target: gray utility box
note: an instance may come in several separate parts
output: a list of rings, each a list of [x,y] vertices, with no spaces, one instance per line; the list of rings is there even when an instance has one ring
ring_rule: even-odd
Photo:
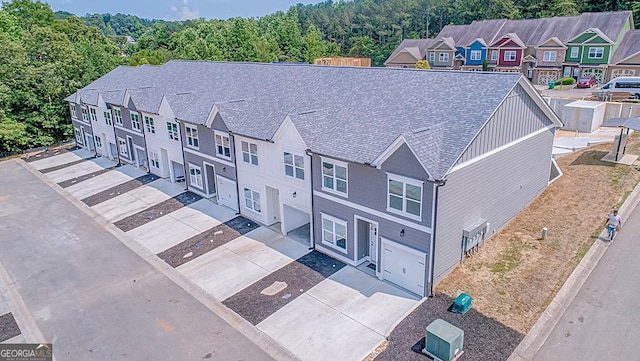
[[[463,347],[464,331],[452,325],[441,319],[437,319],[426,327],[426,345],[425,350],[427,354],[443,361],[453,361],[463,354]]]

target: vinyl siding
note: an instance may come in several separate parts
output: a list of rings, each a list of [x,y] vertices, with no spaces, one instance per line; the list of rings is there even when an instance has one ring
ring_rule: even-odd
[[[542,111],[519,84],[506,98],[502,104],[496,111],[489,122],[484,126],[456,164],[458,165],[511,142],[552,124],[551,120]]]
[[[215,174],[226,178],[235,181],[236,179],[235,169],[229,166],[195,154],[185,152],[184,155],[185,161],[186,181],[189,186],[191,186],[188,171],[189,167],[189,163],[202,167],[202,177],[204,189],[202,190],[196,187],[196,191],[205,192],[212,190],[211,187],[214,184],[215,180],[209,177],[208,174],[206,179],[205,176],[206,168],[204,163],[213,164],[215,168]]]
[[[446,184],[439,191],[436,227],[435,264],[434,283],[436,284],[460,262],[462,250],[461,245],[463,228],[484,217],[491,224],[488,237],[502,228],[546,188],[549,180],[552,147],[555,130],[552,129],[509,147],[495,154],[452,172],[449,176]]]

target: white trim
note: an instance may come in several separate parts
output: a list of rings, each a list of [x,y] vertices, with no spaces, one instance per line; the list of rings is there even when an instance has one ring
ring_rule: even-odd
[[[420,288],[422,289],[422,294],[416,293],[411,290],[406,290],[412,293],[417,294],[422,297],[426,296],[427,291],[425,286],[426,282],[425,276],[425,271],[429,264],[427,261],[426,253],[413,248],[401,243],[388,238],[380,237],[381,239],[382,252],[381,257],[382,257],[381,262],[384,267],[385,255],[384,248],[385,250],[385,244],[390,244],[393,246],[422,258],[424,263],[424,268],[422,274],[422,284]],[[382,279],[388,279],[384,277],[384,273],[381,274]],[[397,286],[402,287],[402,286],[396,284]],[[392,283],[394,282],[388,281]]]
[[[572,59],[577,58],[575,59],[580,58],[580,47],[578,46],[571,46],[569,52],[569,58]],[[574,57],[573,52],[574,48],[576,50],[576,54]]]
[[[398,175],[392,173],[386,172],[387,178],[387,193],[386,191],[387,209],[386,207],[387,212],[394,213],[404,217],[418,221],[422,221],[422,212],[424,193],[424,181],[419,180]],[[420,206],[419,210],[420,214],[416,216],[416,215],[409,213],[403,209],[407,208],[405,203],[407,199],[406,194],[406,185],[409,184],[417,187],[419,186],[421,191],[420,198]],[[403,210],[398,210],[394,208],[390,207],[389,181],[394,180],[403,183],[403,193],[402,197],[403,205],[402,204]]]
[[[214,140],[216,156],[220,158],[225,159],[229,161],[231,160],[231,150],[233,147],[231,140],[231,136],[228,132],[224,132],[217,130],[213,130],[214,132]],[[221,154],[218,154],[218,145],[217,136],[226,137],[228,140],[229,155],[228,157]],[[222,147],[224,148],[224,146],[222,143]]]
[[[429,296],[433,286],[433,276],[432,272],[433,266],[433,262],[435,262],[435,258],[433,254],[435,246],[435,234],[431,232],[430,236],[429,255],[429,263],[426,265],[427,269],[427,278],[425,284],[425,286],[427,282],[429,285],[429,290],[427,291],[425,288],[425,295],[429,291]],[[432,190],[432,207],[431,224],[435,227],[436,215],[436,211],[437,192],[438,184],[433,183]]]
[[[253,188],[246,186],[242,185],[242,191],[243,199],[245,202],[243,203],[244,207],[243,208],[261,216],[260,219],[264,217],[262,212],[263,206],[262,201],[263,203],[263,198],[260,192],[256,190]],[[251,198],[250,199],[251,203],[251,207],[248,207],[246,203],[247,197],[246,199],[245,190],[247,190],[252,193],[251,194]],[[259,210],[254,210],[255,204],[256,202],[254,197],[254,193],[258,194],[259,201],[257,202],[259,206]]]
[[[219,112],[218,108],[216,104],[213,104],[208,116],[207,120],[204,125],[209,128],[213,127],[212,126],[212,124],[216,116]]]
[[[193,125],[189,124],[189,125],[185,123],[185,145],[184,143],[185,148],[198,149],[199,149],[199,138],[200,133],[197,125]],[[193,134],[193,130],[195,130],[196,135],[194,138]],[[189,139],[191,139],[193,144],[189,144]],[[191,137],[189,134],[189,130],[191,130]],[[195,146],[196,141],[198,144],[196,145]]]
[[[433,228],[418,224],[417,224],[407,220],[376,210],[354,203],[344,199],[337,198],[329,194],[316,190],[314,190],[313,195],[351,208],[384,219],[397,223],[416,230],[430,234]]]
[[[555,166],[559,173],[559,175],[555,178],[553,179],[548,183],[549,185],[554,182],[558,179],[564,175],[561,169],[554,158],[552,156],[551,161],[554,166]]]
[[[348,244],[349,240],[348,235],[348,221],[339,218],[320,212],[320,221],[321,225],[320,230],[321,230],[320,243],[324,246],[344,254],[348,256]],[[333,228],[332,233],[335,239],[335,224],[339,224],[345,227],[345,248],[342,248],[335,244],[325,242],[324,237],[324,223],[323,225],[325,219],[333,223]]]
[[[119,125],[115,125],[115,128],[121,130],[122,130],[133,135],[140,137],[142,136],[142,133],[137,131],[132,130],[125,128],[124,127]]]
[[[190,148],[184,148],[185,153],[189,153],[209,160],[218,162],[227,166],[234,167],[235,167],[235,164],[226,160],[209,155]]]
[[[380,244],[379,240],[380,236],[379,222],[361,216],[357,214],[354,214],[354,250],[354,258],[355,262],[359,265],[366,261],[372,262],[371,259],[371,253],[369,249],[369,256],[362,259],[362,262],[359,262],[358,257],[358,219],[369,223],[374,224],[377,230],[377,234],[376,247],[379,248]],[[380,274],[380,266],[381,262],[378,262],[378,259],[374,260],[374,262],[376,265],[376,274]],[[377,249],[376,252],[379,259],[380,257],[380,253]],[[369,238],[367,241],[367,248],[369,248]]]
[[[446,173],[449,174],[482,160],[519,143],[523,142],[533,137],[543,133],[551,129],[555,128],[555,125],[550,125],[538,130],[523,137],[492,150],[468,161],[453,167]]]
[[[347,198],[349,189],[349,174],[348,163],[330,158],[321,156],[320,161],[321,189],[324,191]],[[333,175],[335,189],[331,188],[324,187],[324,182],[323,163],[327,162],[335,166],[339,166],[345,168],[346,172],[346,188],[347,186],[346,192],[341,192],[337,190],[337,183],[335,175],[335,167],[334,170],[334,177]]]
[[[188,162],[188,168],[187,172],[189,176],[189,186],[192,186],[200,190],[204,191],[203,185],[202,168],[202,167],[203,166]],[[197,175],[192,175],[191,172],[192,169],[199,171],[200,185],[197,185],[199,184],[193,182],[193,176],[197,181]]]
[[[131,127],[134,132],[138,133],[142,133],[143,131],[143,126],[142,122],[140,118],[140,113],[136,111],[130,111],[129,113],[130,117]],[[135,116],[137,120],[137,124],[139,125],[139,129],[135,128],[134,125],[134,116]]]
[[[253,143],[248,139],[244,140],[240,139],[240,151],[242,162],[254,167],[259,167],[260,163],[259,159],[259,154],[260,154],[257,142]],[[251,147],[253,144],[255,147],[255,155],[251,151]],[[243,149],[243,144],[247,144],[247,151],[245,152]],[[253,163],[253,159],[254,155],[256,160],[256,164]],[[248,156],[248,161],[244,157],[246,153]]]
[[[202,161],[204,172],[204,177],[206,192],[208,194],[207,198],[211,197],[211,195],[216,194],[216,199],[218,198],[217,195],[219,194],[218,189],[217,179],[216,168],[215,164],[209,163],[205,161]],[[206,168],[207,166],[211,166],[213,170],[213,181],[215,189],[215,193],[212,193],[209,187],[209,181],[207,172]]]
[[[420,164],[430,180],[434,180],[427,168],[412,148],[407,142],[403,135],[401,135],[389,146],[373,161],[372,166],[374,166],[378,169],[381,169],[382,164],[393,154],[400,148],[402,144],[406,144],[411,151],[415,158]]]
[[[282,151],[283,156],[282,169],[282,173],[286,179],[293,179],[304,183],[306,175],[305,172],[305,156],[301,155],[294,151],[286,150]],[[296,166],[296,157],[302,158],[302,168]],[[286,154],[290,154],[292,158],[292,164],[286,163],[286,157],[285,159]],[[287,166],[292,167],[292,175],[288,175],[286,172]],[[302,169],[303,174],[301,179],[297,175],[297,170]]]
[[[614,64],[610,64],[610,66],[614,65],[616,66],[620,66],[637,67],[637,65],[627,64],[621,64],[624,62],[635,56],[640,55],[640,51],[638,51],[634,53],[623,59]]]

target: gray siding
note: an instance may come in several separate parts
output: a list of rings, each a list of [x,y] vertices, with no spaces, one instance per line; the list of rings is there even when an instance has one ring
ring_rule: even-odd
[[[74,117],[76,119],[82,119],[81,106],[78,104],[73,103],[69,103],[69,106],[70,114],[74,114],[71,116]],[[73,112],[71,108],[71,104],[75,104],[75,112]]]
[[[436,284],[460,262],[462,249],[462,229],[480,218],[486,218],[490,224],[488,237],[502,228],[548,186],[553,139],[555,128],[516,144],[491,156],[471,164],[450,174],[445,185],[439,189],[436,229],[434,284]]]
[[[140,133],[138,133],[134,131],[134,133],[128,132],[121,129],[116,128],[116,137],[119,137],[126,140],[128,136],[132,138],[134,144],[137,146],[141,147],[146,150],[145,142],[144,140],[144,136]]]
[[[186,179],[187,185],[191,186],[189,177],[188,172],[188,167],[189,163],[197,165],[202,167],[202,171],[203,181],[204,184],[213,182],[212,178],[205,179],[205,175],[206,169],[204,163],[213,164],[215,168],[216,175],[218,175],[229,179],[235,181],[236,177],[235,168],[212,160],[204,157],[193,154],[188,152],[184,152],[185,166],[185,171],[187,172]],[[203,191],[207,191],[209,188],[205,188]],[[197,187],[196,190],[200,191]],[[209,187],[211,186],[209,183]]]
[[[122,115],[122,120],[123,124],[121,127],[137,132],[137,130],[133,130],[131,122],[131,113],[130,109],[124,107],[120,107],[120,108]],[[142,128],[142,119],[140,119],[141,125]]]
[[[204,154],[229,162],[234,163],[235,154],[234,153],[233,138],[230,137],[230,148],[231,159],[220,157],[218,157],[216,147],[214,130],[203,125],[197,125],[189,123],[180,124],[181,129],[180,131],[182,139],[182,143],[185,148],[192,149]],[[186,125],[197,128],[199,145],[198,149],[191,148],[187,146],[187,143],[185,127]],[[223,130],[215,127],[214,129],[227,133],[226,126],[222,125]],[[214,121],[213,126],[219,125]]]
[[[430,234],[425,232],[420,231],[362,211],[315,196],[314,199],[314,237],[316,245],[322,245],[322,222],[321,213],[323,213],[347,222],[347,253],[345,257],[354,260],[362,257],[355,257],[355,246],[354,230],[356,225],[354,223],[354,216],[357,215],[378,222],[378,233],[379,237],[389,239],[427,253],[429,252],[430,240]],[[400,237],[400,233],[404,228],[404,236]],[[337,251],[333,251],[338,254],[345,255]],[[382,254],[379,247],[378,255]],[[363,250],[358,250],[361,256]],[[327,246],[323,247],[333,250]]]
[[[460,164],[525,136],[552,124],[552,122],[535,103],[519,84],[506,98],[502,104],[472,142],[457,163]]]
[[[432,186],[427,182],[428,176],[407,145],[403,145],[386,160],[379,169],[360,164],[348,163],[348,201],[382,212],[387,212],[387,172],[414,179],[424,181],[423,190],[422,215],[422,221],[418,222],[393,213],[393,215],[410,221],[414,223],[431,226],[432,200]],[[314,190],[322,190],[322,169],[320,157],[314,156],[312,160]]]

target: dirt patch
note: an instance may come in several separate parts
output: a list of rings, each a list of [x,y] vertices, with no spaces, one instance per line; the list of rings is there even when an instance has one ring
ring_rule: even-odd
[[[462,291],[472,295],[475,310],[518,332],[526,334],[531,328],[604,228],[607,215],[611,210],[620,206],[640,180],[640,166],[617,165],[599,160],[611,149],[611,144],[603,144],[560,158],[558,163],[564,174],[551,185],[500,232],[491,238],[480,250],[458,267],[437,286],[436,290],[454,298]],[[640,154],[640,136],[635,136],[628,141],[627,154]],[[546,240],[541,240],[543,226],[548,229]]]

